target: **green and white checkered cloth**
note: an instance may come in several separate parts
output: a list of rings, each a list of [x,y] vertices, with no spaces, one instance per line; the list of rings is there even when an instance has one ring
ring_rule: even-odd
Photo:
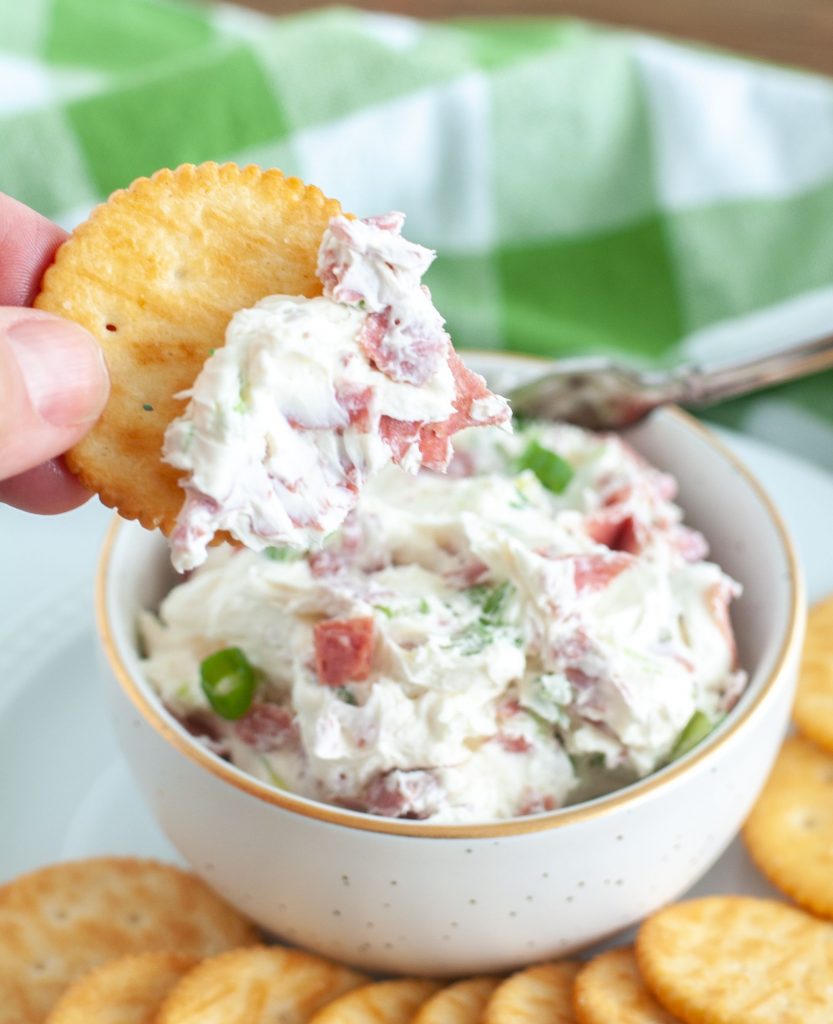
[[[228,6],[201,7],[151,0],[0,0],[0,188],[70,227],[112,190],[159,167],[212,159],[275,165],[320,186],[360,216],[395,208],[408,212],[407,235],[440,251],[428,280],[457,345],[551,354],[616,353],[647,364],[710,359],[770,348],[833,328],[833,84],[825,79],[636,34],[607,31],[560,19],[475,20],[429,23],[339,8],[276,19]],[[826,374],[717,409],[715,417],[810,455],[833,469],[833,376]]]

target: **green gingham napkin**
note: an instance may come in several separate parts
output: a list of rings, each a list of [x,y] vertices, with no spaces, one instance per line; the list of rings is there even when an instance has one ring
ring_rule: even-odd
[[[112,190],[159,167],[212,159],[275,165],[317,184],[361,216],[394,208],[408,212],[407,235],[440,251],[428,281],[457,345],[552,354],[617,353],[646,365],[709,359],[762,350],[833,328],[833,82],[641,35],[603,30],[555,19],[428,23],[337,8],[275,20],[229,6],[198,7],[151,0],[0,0],[0,188],[70,227]],[[833,377],[826,375],[722,406],[711,415],[833,466]]]

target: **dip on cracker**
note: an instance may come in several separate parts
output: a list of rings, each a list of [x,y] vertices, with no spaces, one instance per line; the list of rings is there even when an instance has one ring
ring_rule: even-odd
[[[321,541],[342,523],[366,481],[390,460],[412,473],[423,466],[443,471],[450,457],[449,437],[465,426],[509,422],[509,406],[459,360],[421,278],[435,254],[401,237],[403,214],[392,213],[362,221],[343,215],[339,204],[314,188],[274,170],[209,163],[163,170],[112,195],[62,246],[46,275],[35,306],[78,321],[97,338],[107,358],[112,384],[110,399],[96,427],[67,455],[67,464],[104,503],[171,537],[173,562],[180,571],[196,567],[217,535],[259,550],[276,543],[303,549]]]
[[[461,364],[421,278],[434,253],[401,237],[403,214],[391,214],[358,222],[335,216],[324,232],[317,266],[325,293],[319,297],[273,295],[234,315],[226,333],[225,345],[210,356],[192,388],[181,395],[190,399],[187,410],[166,429],[163,459],[187,474],[181,481],[187,495],[171,536],[172,560],[180,571],[202,563],[210,539],[223,530],[254,551],[281,544],[304,550],[317,545],[341,525],[368,479],[391,460],[412,474],[423,466],[443,472],[451,456],[450,434],[473,424],[509,422],[508,403],[488,391],[484,381]]]

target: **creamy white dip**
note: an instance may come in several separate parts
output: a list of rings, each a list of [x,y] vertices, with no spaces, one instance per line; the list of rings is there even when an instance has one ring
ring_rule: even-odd
[[[545,811],[627,783],[656,769],[731,708],[746,682],[738,667],[726,606],[740,588],[705,557],[705,541],[682,524],[672,479],[652,468],[616,436],[596,436],[568,426],[532,424],[511,437],[491,427],[461,434],[447,476],[423,470],[415,479],[389,465],[367,484],[355,509],[323,549],[301,555],[286,548],[258,553],[225,547],[212,550],[205,565],[167,596],[157,613],[142,616],[147,676],[170,710],[213,750],[262,780],[314,799],[374,813],[447,822],[485,821]],[[254,688],[243,714],[232,721],[215,713],[200,671],[206,657],[238,647],[252,669]]]
[[[450,457],[449,435],[469,424],[509,422],[507,402],[487,391],[484,380],[461,366],[421,277],[435,254],[401,237],[402,214],[358,221],[334,217],[322,241],[318,265],[325,295],[313,299],[275,294],[232,316],[223,346],[209,357],[192,388],[181,396],[190,399],[184,413],[166,430],[163,459],[185,473],[182,482],[186,497],[171,538],[172,561],[180,571],[200,565],[214,534],[223,530],[254,551],[278,543],[304,549],[320,542],[343,522],[368,479],[392,460],[413,474],[424,464],[442,470]]]

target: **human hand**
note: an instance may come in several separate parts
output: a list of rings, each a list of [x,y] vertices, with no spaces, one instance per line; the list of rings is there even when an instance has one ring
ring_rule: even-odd
[[[66,236],[62,229],[20,203],[0,193],[0,500],[28,511],[50,514],[65,511],[83,503],[90,495],[64,465],[61,454],[82,438],[97,420],[107,399],[110,385],[101,349],[92,337],[78,324],[30,308],[43,273]]]

